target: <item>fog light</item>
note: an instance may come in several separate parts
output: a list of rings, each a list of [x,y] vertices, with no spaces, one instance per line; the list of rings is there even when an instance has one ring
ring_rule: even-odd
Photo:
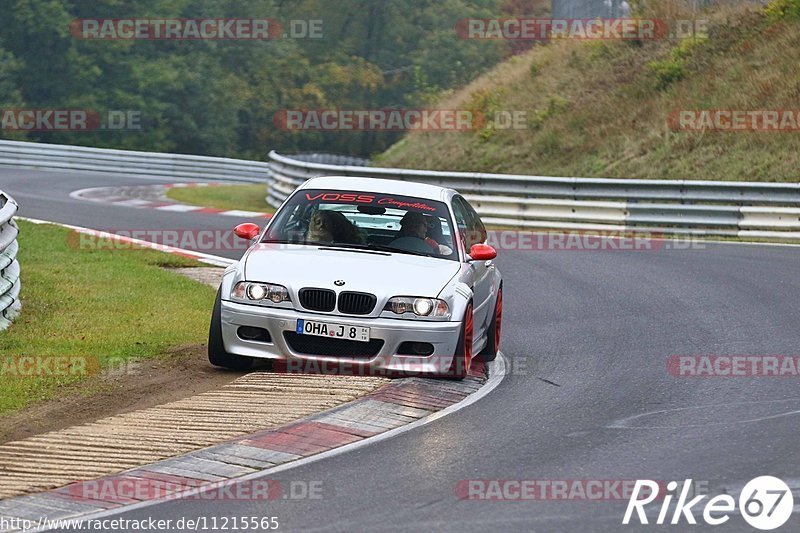
[[[271,337],[269,333],[266,329],[248,326],[243,326],[238,328],[237,333],[240,338],[247,341],[253,341],[269,343],[271,342]]]
[[[434,353],[434,347],[432,344],[425,342],[411,342],[407,341],[402,343],[398,349],[398,355],[417,356],[428,356]]]

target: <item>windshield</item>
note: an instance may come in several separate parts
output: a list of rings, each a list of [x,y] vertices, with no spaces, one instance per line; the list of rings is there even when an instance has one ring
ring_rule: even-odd
[[[272,222],[262,242],[333,246],[375,250],[458,260],[448,208],[444,203],[421,198],[354,191],[300,190],[281,210]]]

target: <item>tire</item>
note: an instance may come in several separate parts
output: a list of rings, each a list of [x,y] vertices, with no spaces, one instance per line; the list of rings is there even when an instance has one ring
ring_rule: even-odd
[[[253,359],[251,358],[228,353],[225,349],[222,336],[221,317],[221,288],[217,295],[212,314],[208,343],[208,354],[209,362],[215,366],[240,371],[247,371],[253,366]]]
[[[454,380],[463,380],[467,375],[472,362],[473,320],[473,307],[471,301],[468,306],[463,320],[455,353],[445,376]]]
[[[501,286],[498,293],[494,310],[494,318],[487,334],[487,343],[483,350],[476,357],[478,361],[485,362],[489,362],[495,360],[499,351],[499,344],[501,339],[502,327],[502,307],[503,303],[502,298],[503,291]]]

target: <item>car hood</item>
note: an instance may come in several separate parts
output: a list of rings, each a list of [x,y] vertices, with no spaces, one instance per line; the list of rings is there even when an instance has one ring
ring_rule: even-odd
[[[402,295],[436,297],[450,280],[459,272],[460,264],[456,261],[397,253],[393,254],[379,253],[370,251],[334,249],[315,246],[258,244],[250,251],[246,259],[245,268],[245,280],[277,283],[285,286],[294,294],[303,287],[329,288],[338,291],[345,290],[375,294],[379,299]],[[343,286],[334,285],[337,280],[346,282]]]

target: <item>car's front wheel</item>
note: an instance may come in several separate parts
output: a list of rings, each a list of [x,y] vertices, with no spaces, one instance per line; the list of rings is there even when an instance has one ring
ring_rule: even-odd
[[[448,377],[457,380],[463,380],[467,375],[471,365],[472,360],[473,322],[473,307],[471,302],[467,308],[462,324],[456,349],[448,371],[444,374]]]
[[[208,343],[208,355],[209,361],[212,365],[229,369],[243,371],[249,370],[252,366],[254,359],[228,353],[225,349],[222,336],[221,313],[221,288],[217,294],[212,314]]]

